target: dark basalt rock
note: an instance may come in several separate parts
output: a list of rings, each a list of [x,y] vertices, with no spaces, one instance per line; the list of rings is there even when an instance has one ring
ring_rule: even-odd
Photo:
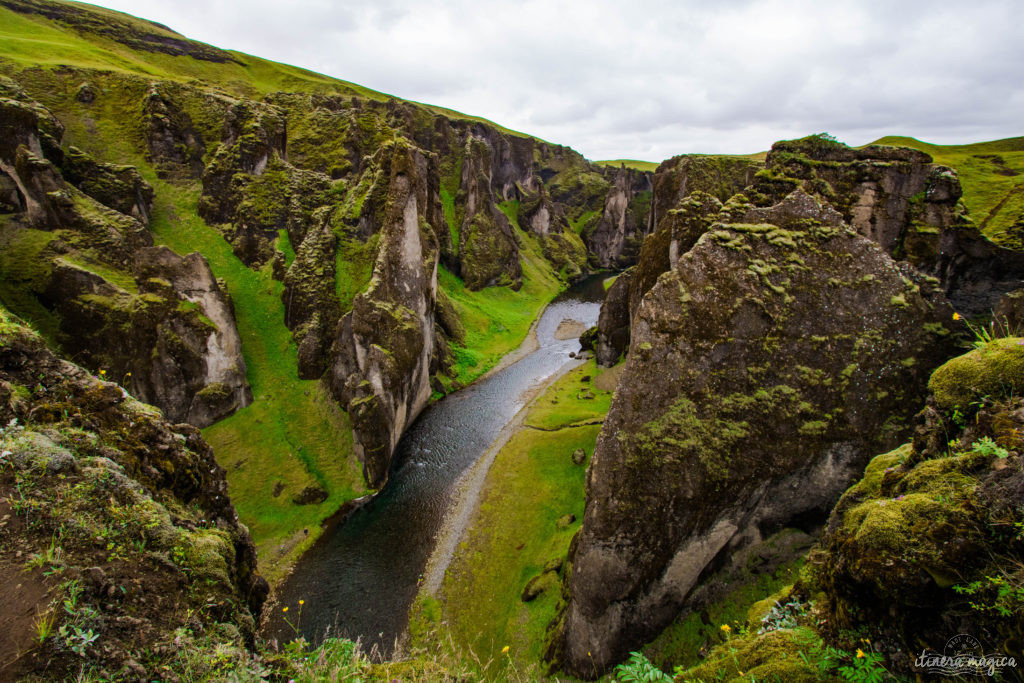
[[[158,174],[164,178],[199,178],[202,174],[205,145],[201,135],[195,128],[188,113],[174,103],[173,99],[164,93],[160,85],[152,84],[143,102],[143,121],[146,128],[146,139],[149,159],[157,169]]]
[[[630,332],[629,298],[630,282],[635,271],[631,269],[621,273],[608,289],[600,310],[595,347],[596,360],[599,364],[609,367],[615,364],[629,346]]]
[[[498,285],[508,285],[517,290],[522,286],[522,269],[519,261],[518,242],[507,217],[494,203],[491,172],[492,162],[491,157],[492,151],[483,139],[471,138],[467,141],[460,196],[465,196],[465,217],[461,226],[459,252],[461,260],[461,274],[468,288],[475,290]]]
[[[605,199],[601,218],[593,229],[585,233],[584,239],[593,261],[601,268],[620,268],[636,262],[643,236],[649,232],[650,202],[652,191],[650,174],[623,167],[615,171],[611,181],[611,187]]]
[[[798,193],[768,212],[750,215],[782,224],[715,224],[643,298],[633,325],[628,359],[589,469],[584,524],[570,551],[566,604],[548,655],[577,675],[595,677],[658,632],[675,616],[702,574],[732,552],[798,520],[821,519],[870,457],[907,433],[906,421],[924,396],[929,372],[954,353],[951,311],[935,281],[891,260],[876,244],[852,232],[818,202]]]
[[[829,201],[854,230],[880,244],[894,258],[906,260],[922,272],[938,278],[951,302],[962,314],[987,315],[1005,293],[1019,288],[1024,275],[1024,254],[997,246],[982,236],[959,202],[962,192],[955,170],[934,164],[929,154],[906,148],[875,146],[853,149],[820,135],[799,140],[776,143],[768,154],[765,171],[758,174],[747,194],[758,204],[772,204],[798,186]]]

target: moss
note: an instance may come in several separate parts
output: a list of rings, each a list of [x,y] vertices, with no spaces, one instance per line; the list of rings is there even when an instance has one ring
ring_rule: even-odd
[[[728,681],[777,681],[789,683],[819,683],[824,679],[819,669],[813,663],[812,655],[821,644],[821,638],[810,629],[799,628],[773,631],[761,635],[751,634],[730,637],[727,642],[716,647],[703,664],[681,672],[676,678],[677,681],[707,681],[711,680]]]
[[[997,397],[1021,394],[1024,389],[1024,338],[1001,338],[993,341],[982,347],[954,359],[939,367],[932,375],[928,385],[929,390],[933,393],[938,406],[945,410],[952,410],[957,407],[964,408],[981,397]]]

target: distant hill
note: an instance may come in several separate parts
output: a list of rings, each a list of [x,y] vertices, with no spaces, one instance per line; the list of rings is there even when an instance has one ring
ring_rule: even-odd
[[[935,162],[953,167],[958,171],[964,191],[963,200],[972,218],[983,232],[995,241],[1021,247],[1024,236],[1024,136],[962,145],[937,145],[902,136],[885,136],[871,144],[912,147],[930,154]]]

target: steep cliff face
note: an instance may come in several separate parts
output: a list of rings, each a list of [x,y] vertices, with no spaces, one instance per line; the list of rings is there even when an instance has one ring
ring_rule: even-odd
[[[177,652],[178,628],[197,634],[209,629],[226,641],[254,642],[256,623],[269,587],[256,573],[256,553],[248,532],[239,522],[228,495],[224,473],[194,426],[166,422],[157,410],[133,400],[119,387],[51,354],[41,339],[0,308],[0,478],[4,500],[19,501],[5,506],[4,524],[0,525],[0,560],[5,594],[17,604],[5,617],[13,638],[4,640],[0,673],[4,678],[34,675],[56,680],[77,676],[84,670],[106,678],[149,678]],[[32,625],[41,623],[48,625],[42,635]],[[18,589],[6,577],[17,577]]]
[[[951,310],[934,282],[891,260],[877,245],[849,230],[839,213],[800,191],[764,208],[728,203],[713,226],[649,289],[634,319],[628,359],[588,472],[585,522],[571,549],[567,599],[550,654],[578,675],[595,676],[667,625],[703,573],[719,559],[774,530],[802,519],[821,518],[873,454],[895,441],[922,398],[930,371],[953,353]],[[711,199],[694,198],[689,216],[700,226]]]
[[[636,262],[643,236],[649,232],[652,189],[650,173],[620,167],[611,177],[611,186],[604,203],[602,216],[593,229],[585,234],[585,241],[594,261],[602,268],[619,268]]]
[[[367,482],[376,488],[386,482],[393,452],[402,433],[426,405],[430,397],[430,364],[435,339],[434,316],[437,291],[438,242],[427,216],[435,213],[440,200],[431,167],[437,160],[404,143],[394,143],[381,149],[388,186],[380,230],[380,247],[368,289],[356,297],[352,311],[342,319],[333,351],[335,357],[328,380],[334,394],[347,409],[352,420],[357,452],[363,461]]]
[[[64,128],[55,116],[8,82],[4,92],[18,99],[0,99],[0,120],[4,141],[0,155],[0,168],[9,198],[0,232],[4,254],[0,258],[5,302],[41,321],[53,340],[78,361],[122,380],[138,397],[161,407],[170,419],[206,426],[246,405],[250,399],[241,345],[229,302],[200,254],[182,258],[165,248],[154,248],[147,227],[153,191],[134,168],[100,163],[74,147],[65,152],[59,146]]]

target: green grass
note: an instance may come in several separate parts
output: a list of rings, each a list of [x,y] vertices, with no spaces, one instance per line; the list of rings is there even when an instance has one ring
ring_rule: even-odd
[[[236,96],[257,97],[278,91],[351,95],[378,101],[386,101],[393,96],[363,86],[301,68],[274,62],[231,50],[224,50],[238,62],[219,63],[153,52],[138,51],[104,36],[79,32],[36,15],[24,15],[0,7],[0,57],[22,67],[42,66],[49,68],[68,66],[142,75],[148,78],[176,81],[183,83],[199,81]],[[485,123],[516,137],[532,137],[503,127],[480,117],[471,116],[438,106],[411,102],[436,114],[453,119]],[[128,15],[100,8],[88,7],[102,16],[109,17],[150,33],[182,37]]]
[[[963,200],[972,218],[985,235],[998,242],[1004,241],[1008,229],[1016,223],[1024,222],[1024,137],[961,145],[935,145],[907,137],[889,136],[876,140],[873,144],[910,147],[930,154],[935,162],[955,168],[959,174],[964,193]]]
[[[603,419],[611,396],[593,387],[593,379],[599,372],[593,359],[559,379],[530,408],[525,424],[497,455],[485,483],[478,512],[467,531],[442,585],[441,616],[434,623],[444,621],[458,652],[472,652],[481,663],[492,662],[484,671],[490,679],[501,680],[509,676],[512,666],[520,677],[532,670],[540,672],[545,629],[554,616],[560,590],[556,582],[529,604],[519,600],[524,586],[552,559],[566,556],[570,540],[582,522],[586,464],[573,465],[570,454],[582,447],[590,457],[601,425],[573,426]],[[560,531],[555,522],[566,514],[575,514],[576,521]],[[577,399],[581,391],[601,396],[597,399]],[[541,425],[553,431],[538,430],[527,425]],[[500,652],[507,644],[509,653]]]
[[[519,231],[521,246],[520,258],[523,270],[523,285],[518,293],[507,287],[493,287],[474,292],[467,289],[462,280],[441,265],[438,270],[438,283],[451,300],[466,328],[466,340],[463,346],[452,346],[457,361],[454,379],[467,384],[493,368],[504,356],[518,347],[526,336],[533,322],[545,307],[565,286],[558,278],[544,257],[537,239]]]
[[[248,525],[257,545],[260,570],[272,582],[280,578],[283,570],[320,534],[320,522],[337,510],[341,504],[366,492],[358,463],[352,452],[352,437],[346,414],[337,409],[319,382],[298,380],[295,344],[283,322],[282,283],[272,279],[268,267],[258,273],[248,268],[232,253],[231,248],[218,232],[195,215],[198,187],[179,188],[150,177],[157,190],[152,227],[158,239],[180,253],[200,250],[207,258],[216,276],[225,278],[234,306],[255,403],[203,431],[228,477],[230,495],[243,521]],[[328,493],[327,501],[317,505],[297,506],[290,499],[308,485],[321,485]]]
[[[597,165],[602,166],[617,168],[624,165],[627,168],[643,171],[654,172],[660,164],[660,162],[655,162],[631,159],[616,159],[612,160],[600,160],[592,162]]]

